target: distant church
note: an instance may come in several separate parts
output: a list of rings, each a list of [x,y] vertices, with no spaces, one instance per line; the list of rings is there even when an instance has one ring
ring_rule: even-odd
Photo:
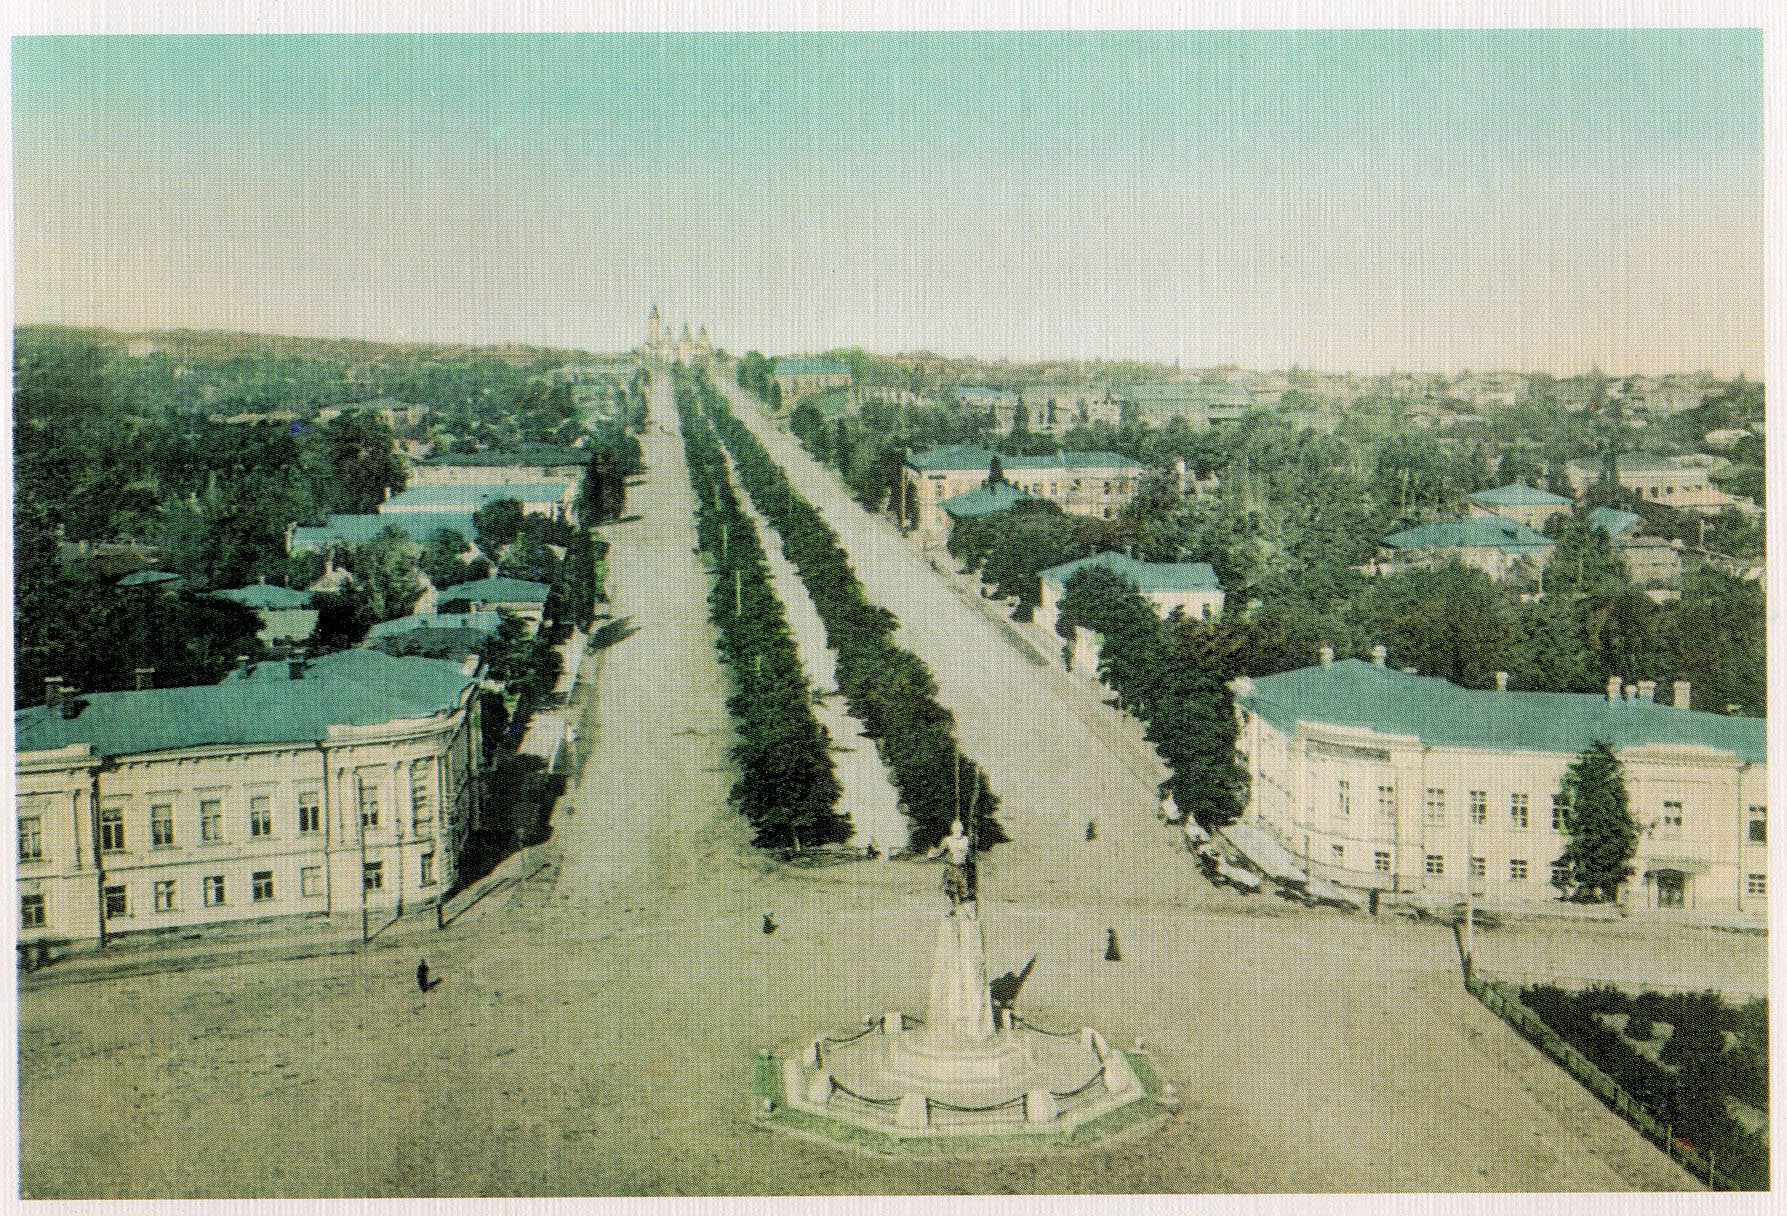
[[[648,318],[646,342],[637,352],[645,357],[682,365],[693,365],[707,361],[714,353],[705,325],[701,327],[692,338],[688,324],[684,323],[678,336],[672,337],[668,326],[663,324],[658,306],[653,305]]]

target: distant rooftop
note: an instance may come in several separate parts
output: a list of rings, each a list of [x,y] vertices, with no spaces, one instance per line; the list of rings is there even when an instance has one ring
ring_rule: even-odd
[[[271,610],[309,608],[312,600],[311,593],[270,584],[260,583],[241,588],[221,590],[210,593],[212,597],[231,601],[251,608]]]
[[[545,603],[550,593],[550,584],[501,576],[497,576],[450,586],[437,593],[436,602],[441,605],[470,602],[495,603]]]
[[[1108,551],[1053,567],[1042,572],[1041,578],[1063,586],[1080,570],[1094,566],[1109,570],[1144,592],[1157,591],[1222,591],[1222,586],[1212,566],[1205,562],[1182,562],[1164,563],[1146,562],[1121,554]]]
[[[1554,541],[1524,524],[1495,517],[1473,517],[1431,523],[1393,533],[1383,539],[1383,544],[1391,548],[1403,550],[1492,548],[1510,552],[1527,553],[1551,547]]]
[[[551,445],[523,445],[515,448],[491,450],[469,453],[449,453],[432,456],[418,463],[429,466],[516,467],[542,467],[568,465],[586,465],[592,454],[584,449]]]
[[[416,614],[374,624],[368,629],[367,640],[374,641],[425,630],[467,630],[491,636],[496,634],[501,624],[501,613],[494,611],[480,612]]]
[[[306,743],[325,740],[331,726],[364,726],[404,719],[423,719],[454,708],[476,677],[456,663],[395,657],[360,648],[322,656],[302,666],[301,677],[293,679],[291,662],[261,663],[216,685],[85,694],[77,698],[78,712],[69,718],[59,709],[38,706],[15,712],[15,738],[20,754],[85,743],[102,758],[224,744]]]
[[[1043,456],[1002,455],[974,444],[953,444],[910,455],[907,464],[920,471],[946,471],[989,470],[993,457],[997,454],[1005,471],[1059,469],[1142,469],[1144,465],[1129,457],[1106,451],[1066,452]]]
[[[1185,381],[1135,383],[1117,394],[1145,408],[1173,408],[1178,407],[1244,409],[1252,404],[1252,395],[1248,389],[1239,385]]]
[[[575,483],[567,481],[542,482],[438,484],[411,487],[393,495],[380,506],[380,513],[389,513],[420,506],[429,507],[474,509],[502,499],[512,499],[522,504],[550,504],[560,502]]]
[[[1238,702],[1287,734],[1300,722],[1368,728],[1383,734],[1413,737],[1434,746],[1576,754],[1598,740],[1608,742],[1616,751],[1652,744],[1697,745],[1724,752],[1751,763],[1767,763],[1767,723],[1763,718],[1722,715],[1642,701],[1608,701],[1604,695],[1466,689],[1440,678],[1409,674],[1356,659],[1255,678],[1252,691],[1237,695]]]
[[[179,574],[165,571],[150,569],[129,574],[118,580],[117,586],[130,587],[171,584],[184,581],[184,577]]]
[[[1473,493],[1468,496],[1472,501],[1489,506],[1570,506],[1572,500],[1523,483],[1513,483]]]
[[[1605,507],[1599,507],[1589,513],[1588,522],[1591,527],[1600,528],[1612,539],[1619,539],[1641,522],[1641,517],[1636,513]]]
[[[836,376],[852,376],[850,366],[836,361],[818,358],[780,357],[775,360],[773,375]]]
[[[390,514],[330,514],[322,526],[298,526],[293,531],[290,547],[292,551],[322,548],[332,544],[360,545],[370,543],[387,529],[394,528],[419,545],[426,544],[440,529],[456,532],[469,542],[476,537],[472,511],[446,512],[401,512]]]

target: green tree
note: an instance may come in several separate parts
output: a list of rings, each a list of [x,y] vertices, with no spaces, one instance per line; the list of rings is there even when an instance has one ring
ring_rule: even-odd
[[[1636,852],[1637,830],[1630,813],[1623,768],[1608,743],[1597,741],[1584,750],[1565,772],[1557,796],[1562,808],[1567,841],[1555,883],[1571,899],[1578,902],[1610,902],[1633,872],[1631,862]]]
[[[378,415],[349,408],[322,427],[322,439],[334,485],[329,505],[345,513],[369,513],[375,511],[388,492],[402,490],[407,478],[402,459],[397,453],[393,434]]]
[[[499,498],[488,503],[474,513],[473,520],[479,546],[484,552],[494,555],[504,546],[515,540],[522,528],[523,509],[519,501],[511,498]]]
[[[437,590],[468,580],[467,564],[461,559],[467,549],[467,541],[455,530],[444,528],[436,531],[423,547],[418,559],[418,565]]]

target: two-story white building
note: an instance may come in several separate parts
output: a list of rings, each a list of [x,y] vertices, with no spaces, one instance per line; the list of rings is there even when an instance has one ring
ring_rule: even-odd
[[[1378,661],[1333,660],[1329,651],[1317,666],[1236,682],[1236,703],[1252,796],[1243,818],[1271,831],[1316,877],[1359,888],[1461,899],[1467,889],[1495,904],[1556,900],[1551,878],[1567,842],[1556,796],[1566,769],[1595,741],[1609,743],[1623,766],[1633,819],[1640,832],[1632,879],[1620,894],[1626,906],[1763,918],[1768,908],[1766,721],[1692,710],[1686,681],[1675,684],[1673,705],[1657,704],[1650,681],[1626,688],[1611,680],[1606,695],[1471,689],[1384,666],[1380,649]]]
[[[902,507],[920,534],[940,538],[948,533],[948,517],[941,505],[944,501],[977,489],[987,481],[994,458],[998,458],[1007,481],[1018,491],[1056,503],[1066,513],[1110,520],[1139,490],[1144,465],[1132,458],[1111,452],[1064,452],[1043,456],[1000,455],[977,445],[955,444],[910,455],[903,470]]]
[[[301,662],[260,663],[215,685],[57,696],[48,704],[15,712],[20,944],[94,942],[114,935],[272,917],[395,912],[431,904],[454,886],[458,854],[476,819],[480,739],[477,659],[461,664],[355,649]]]
[[[1109,551],[1046,569],[1040,575],[1039,602],[1035,618],[1040,626],[1052,632],[1058,619],[1060,602],[1072,577],[1089,566],[1106,569],[1133,585],[1158,616],[1165,619],[1176,610],[1193,620],[1213,619],[1222,613],[1225,592],[1213,568],[1206,562],[1147,562]]]

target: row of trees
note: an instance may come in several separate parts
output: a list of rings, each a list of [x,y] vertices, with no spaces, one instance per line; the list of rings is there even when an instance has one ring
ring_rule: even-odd
[[[729,798],[755,827],[754,845],[767,848],[798,848],[847,842],[853,830],[849,817],[836,809],[842,792],[830,757],[830,736],[811,710],[813,699],[782,604],[775,592],[754,523],[740,508],[728,474],[726,460],[702,411],[697,385],[679,376],[676,395],[690,477],[697,502],[697,536],[714,574],[709,613],[719,631],[718,647],[735,690],[727,700],[739,740],[731,752],[739,773]]]
[[[740,387],[755,394],[773,408],[779,408],[782,403],[779,385],[773,377],[774,361],[755,351],[749,351],[738,362],[736,378]]]
[[[979,766],[958,754],[952,714],[937,702],[937,684],[923,661],[891,640],[898,623],[892,613],[869,602],[834,531],[824,522],[815,508],[793,489],[786,476],[701,373],[689,383],[732,456],[745,490],[782,537],[783,551],[798,570],[838,657],[838,681],[852,712],[876,741],[910,822],[910,848],[929,849],[947,834],[951,820],[960,814],[977,846],[984,849],[1007,839],[996,820],[997,803]]]
[[[1209,830],[1237,820],[1245,803],[1248,779],[1237,758],[1238,726],[1232,697],[1221,669],[1194,659],[1179,635],[1196,626],[1179,615],[1162,621],[1132,584],[1107,569],[1089,566],[1070,578],[1061,602],[1057,631],[1070,640],[1079,626],[1101,635],[1100,678],[1118,694],[1119,704],[1147,723],[1146,736],[1171,772],[1167,783],[1176,804]]]

